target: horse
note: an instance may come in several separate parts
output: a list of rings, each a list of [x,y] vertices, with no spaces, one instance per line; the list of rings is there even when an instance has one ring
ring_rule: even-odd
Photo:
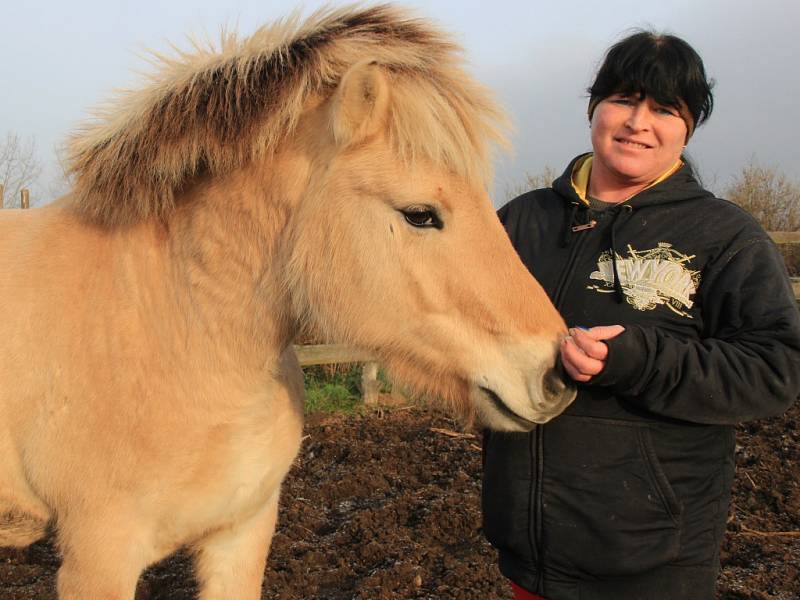
[[[63,561],[56,580],[60,600],[133,598],[141,571],[181,547],[192,549],[201,599],[258,599],[283,481],[301,445],[304,381],[291,341],[307,325],[325,338],[372,351],[395,378],[496,430],[527,431],[559,414],[575,397],[555,363],[566,325],[542,289],[519,260],[493,210],[487,193],[493,148],[503,141],[507,118],[485,89],[466,73],[460,48],[434,25],[399,8],[384,6],[322,9],[304,20],[296,14],[243,38],[224,31],[219,42],[193,41],[191,47],[157,59],[158,67],[138,89],[119,94],[69,138],[67,156],[73,187],[67,195],[40,209],[2,211],[0,218],[0,292],[5,308],[0,331],[0,546],[27,546],[53,528]]]

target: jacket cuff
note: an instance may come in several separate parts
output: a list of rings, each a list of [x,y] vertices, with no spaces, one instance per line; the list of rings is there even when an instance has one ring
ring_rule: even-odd
[[[625,331],[611,339],[604,341],[608,348],[608,353],[603,370],[589,381],[589,385],[612,387],[619,392],[632,388],[642,372],[646,358],[644,349],[645,345],[644,334],[641,328],[635,325],[625,325]]]

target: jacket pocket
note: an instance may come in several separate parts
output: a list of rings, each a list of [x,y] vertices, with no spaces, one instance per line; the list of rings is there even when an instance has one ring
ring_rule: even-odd
[[[484,472],[482,494],[483,530],[489,542],[497,549],[513,555],[516,561],[528,565],[534,565],[537,559],[536,551],[531,534],[531,509],[533,482],[533,440],[531,434],[522,433],[488,432],[484,434],[484,451],[483,462]]]
[[[545,451],[542,495],[543,547],[547,567],[571,574],[580,573],[593,577],[624,576],[645,571],[673,561],[679,553],[682,508],[657,458],[647,426],[642,423],[563,415],[546,427],[544,442]]]

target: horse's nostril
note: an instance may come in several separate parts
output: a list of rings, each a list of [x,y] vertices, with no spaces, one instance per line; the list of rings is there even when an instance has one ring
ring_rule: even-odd
[[[568,379],[561,363],[560,357],[558,357],[555,366],[547,371],[543,378],[543,388],[546,396],[552,398],[558,398],[562,396],[572,388],[571,383]]]
[[[543,385],[545,395],[549,397],[557,397],[566,389],[566,385],[560,373],[557,369],[554,368],[547,371],[544,376]]]

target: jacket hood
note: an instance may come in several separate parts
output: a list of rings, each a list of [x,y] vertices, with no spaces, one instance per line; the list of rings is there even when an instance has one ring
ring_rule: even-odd
[[[689,164],[684,160],[682,165],[673,173],[664,179],[641,191],[622,203],[633,208],[697,199],[705,197],[714,198],[712,193],[702,188],[694,176],[693,171]],[[553,189],[563,198],[570,203],[575,203],[586,206],[586,202],[581,198],[572,183],[574,173],[592,153],[586,153],[578,156],[571,161],[563,173],[552,184]]]

